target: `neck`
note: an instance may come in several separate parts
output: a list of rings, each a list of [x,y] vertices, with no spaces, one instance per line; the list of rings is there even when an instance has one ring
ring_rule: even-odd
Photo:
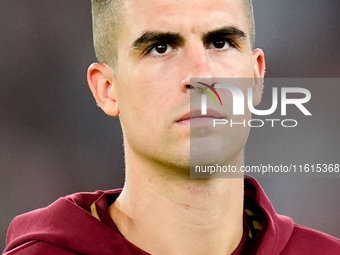
[[[206,254],[223,255],[230,254],[236,249],[241,240],[243,231],[243,179],[237,178],[211,179],[203,179],[177,178],[173,177],[165,178],[163,174],[156,174],[160,171],[151,167],[136,159],[132,159],[133,165],[127,162],[126,177],[126,182],[122,193],[114,204],[109,208],[110,213],[118,228],[125,238],[140,248],[154,255],[169,255]],[[241,165],[243,158],[240,154],[237,166]]]

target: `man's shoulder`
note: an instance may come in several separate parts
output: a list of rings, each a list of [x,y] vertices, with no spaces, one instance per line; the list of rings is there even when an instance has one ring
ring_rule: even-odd
[[[340,240],[334,237],[316,230],[296,224],[294,224],[293,231],[290,238],[281,254],[283,255],[290,254],[306,254],[313,255],[313,254],[317,255],[321,254],[326,255],[335,255],[340,254]]]
[[[340,255],[340,240],[334,237],[313,229],[296,224],[289,217],[277,214],[270,201],[258,182],[252,178],[247,178],[245,184],[245,205],[250,207],[262,220],[257,220],[263,223],[261,229],[263,229],[260,245],[256,254],[259,255],[275,254],[286,255],[303,255],[307,254],[310,255],[331,254]]]
[[[99,201],[106,203],[108,197],[113,199],[119,195],[120,190],[114,190],[112,191],[99,191],[91,193],[77,193],[60,198],[49,206],[20,215],[14,218],[10,225],[7,235],[7,245],[4,254],[36,254],[37,249],[40,251],[45,248],[49,251],[56,250],[56,253],[50,253],[48,254],[69,254],[66,251],[73,251],[84,254],[96,254],[97,248],[102,246],[104,242],[115,240],[117,233],[99,220],[92,214],[91,205]],[[90,246],[84,246],[84,243],[91,244]],[[60,249],[66,252],[61,253]],[[105,252],[102,254],[110,254]]]
[[[71,218],[75,221],[77,220],[77,217],[82,217],[91,216],[91,205],[103,195],[115,193],[117,191],[97,191],[92,193],[88,192],[81,192],[68,195],[64,197],[61,197],[51,204],[45,207],[41,208],[16,216],[11,222],[8,234],[11,234],[11,231],[16,225],[25,226],[21,228],[23,232],[33,231],[33,229],[41,229],[62,221],[66,219]],[[16,229],[16,233],[21,233],[20,229]]]

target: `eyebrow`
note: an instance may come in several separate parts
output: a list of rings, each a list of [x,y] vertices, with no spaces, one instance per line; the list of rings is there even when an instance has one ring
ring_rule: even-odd
[[[146,32],[141,36],[133,42],[133,47],[136,48],[140,48],[144,46],[155,42],[170,41],[181,43],[183,43],[185,38],[178,33],[164,32],[153,31],[149,31],[147,32]]]
[[[232,38],[237,39],[241,41],[245,41],[247,37],[245,33],[246,32],[244,32],[236,27],[232,26],[228,26],[220,28],[219,28],[215,30],[207,32],[203,35],[203,41],[205,42],[217,37],[223,36],[227,36]]]
[[[184,37],[179,33],[166,32],[154,31],[147,31],[138,38],[133,42],[133,48],[136,49],[142,48],[152,43],[165,41],[166,42],[176,42],[182,45],[185,41]],[[208,41],[216,37],[226,36],[241,40],[246,40],[246,34],[241,30],[236,27],[232,26],[226,26],[221,28],[220,28],[207,32],[203,34],[202,38],[204,42]]]

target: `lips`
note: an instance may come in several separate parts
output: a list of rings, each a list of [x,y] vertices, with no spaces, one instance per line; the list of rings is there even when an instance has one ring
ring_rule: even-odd
[[[220,119],[224,118],[221,114],[214,110],[208,109],[206,115],[202,115],[201,111],[199,110],[194,110],[185,114],[179,118],[176,122],[180,124],[190,124],[191,119],[192,120],[196,121],[200,120],[205,121],[203,120]]]

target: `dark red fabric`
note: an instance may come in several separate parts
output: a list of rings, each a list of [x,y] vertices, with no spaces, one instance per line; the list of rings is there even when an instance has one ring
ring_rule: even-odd
[[[261,242],[257,251],[256,255],[304,255],[340,255],[340,240],[331,236],[309,228],[303,227],[293,223],[291,218],[277,214],[263,190],[255,179],[251,178],[246,178],[245,181],[246,190],[251,194],[255,195],[256,201],[259,208],[265,215],[267,225],[262,237]]]
[[[106,209],[119,195],[122,190],[98,191],[94,193],[79,193],[59,199],[48,207],[24,214],[17,217],[13,220],[8,231],[6,248],[4,252],[5,255],[35,255],[39,254],[60,255],[84,254],[89,255],[131,255],[144,255],[148,254],[132,244],[121,235],[110,217]],[[290,218],[276,214],[269,200],[255,179],[245,178],[245,205],[251,205],[258,214],[263,215],[264,228],[257,239],[248,240],[246,233],[234,255],[244,254],[271,255],[279,254],[284,255],[316,255],[325,254],[340,255],[340,240],[320,232],[303,227],[294,224]],[[98,215],[100,216],[101,221],[92,216],[90,209],[92,202],[96,202]],[[249,245],[258,251],[255,253],[248,251]]]
[[[244,219],[243,224],[244,230],[242,238],[238,246],[234,252],[230,255],[238,255],[247,254],[252,255],[256,252],[254,244],[255,244],[254,240],[250,239],[249,234],[249,228],[247,220],[245,216],[244,215]]]

